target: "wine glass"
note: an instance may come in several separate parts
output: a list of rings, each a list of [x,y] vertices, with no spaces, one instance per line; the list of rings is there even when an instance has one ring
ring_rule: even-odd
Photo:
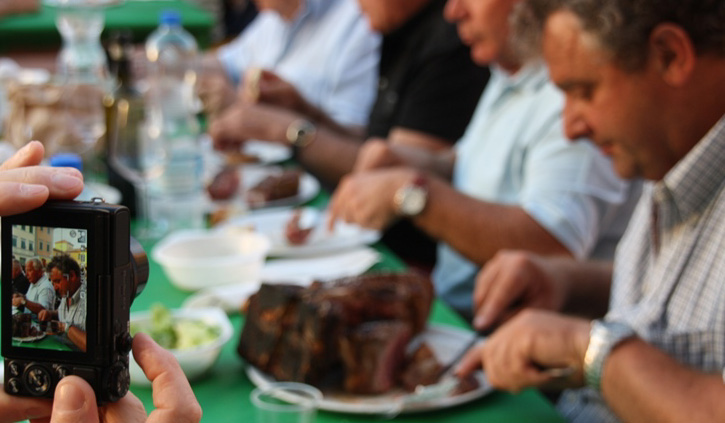
[[[169,156],[167,145],[154,128],[143,121],[138,121],[138,125],[128,124],[134,122],[134,118],[129,109],[128,104],[120,103],[116,108],[118,126],[116,135],[110,138],[109,163],[119,174],[134,184],[137,194],[137,224],[135,230],[135,237],[140,240],[154,241],[164,235],[168,227],[167,222],[151,215],[149,187],[162,176],[168,164]]]

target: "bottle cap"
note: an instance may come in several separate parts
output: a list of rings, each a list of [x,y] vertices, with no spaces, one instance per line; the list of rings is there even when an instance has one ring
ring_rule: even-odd
[[[181,24],[181,16],[179,12],[175,10],[165,10],[161,12],[159,19],[160,24],[168,25],[172,26]]]
[[[81,172],[83,167],[81,156],[77,154],[71,153],[60,153],[50,157],[49,162],[52,167],[70,167],[78,169]]]

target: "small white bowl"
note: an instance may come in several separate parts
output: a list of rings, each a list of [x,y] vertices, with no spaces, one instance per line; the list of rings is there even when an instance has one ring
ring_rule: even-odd
[[[166,275],[174,285],[182,289],[191,291],[214,286],[243,283],[250,284],[259,284],[261,270],[271,247],[271,242],[266,236],[250,231],[243,232],[192,230],[176,231],[160,241],[152,251],[152,256],[162,267]]]
[[[223,346],[230,340],[234,332],[233,327],[227,315],[220,308],[210,307],[211,308],[179,309],[171,310],[172,316],[189,320],[200,320],[210,325],[219,327],[221,329],[217,339],[209,343],[194,348],[179,350],[173,349],[169,351],[175,356],[188,380],[193,380],[201,376],[209,370],[215,362],[219,355]],[[139,386],[151,386],[151,382],[146,377],[131,353],[129,367],[132,384]],[[143,325],[148,325],[150,311],[131,312],[131,322]]]

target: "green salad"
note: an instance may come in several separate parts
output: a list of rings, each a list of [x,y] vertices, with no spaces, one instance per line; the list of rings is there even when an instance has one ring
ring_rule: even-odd
[[[149,334],[162,348],[181,350],[193,348],[210,343],[217,339],[222,331],[219,326],[211,325],[201,320],[181,317],[174,317],[169,309],[161,304],[154,304],[150,310],[150,319],[147,323],[131,322],[131,334],[134,335],[139,332],[143,332]]]

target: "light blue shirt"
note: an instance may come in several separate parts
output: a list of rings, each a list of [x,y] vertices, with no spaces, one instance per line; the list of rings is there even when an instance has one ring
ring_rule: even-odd
[[[285,21],[277,12],[262,11],[244,32],[232,42],[219,49],[218,56],[230,78],[238,84],[248,68],[261,68],[271,70],[295,86],[307,101],[320,108],[339,123],[346,125],[366,126],[376,92],[381,37],[373,32],[360,10],[356,0],[303,0],[304,8],[292,22]]]
[[[453,185],[461,191],[480,200],[522,207],[528,214],[562,243],[576,258],[612,258],[616,243],[623,232],[636,200],[636,195],[630,195],[630,186],[615,175],[610,161],[588,142],[570,142],[563,134],[562,114],[564,97],[550,81],[544,65],[532,64],[512,76],[499,68],[491,67],[491,77],[464,136],[456,145],[457,159],[453,177]],[[437,293],[443,300],[465,315],[471,315],[473,289],[476,275],[480,267],[466,259],[446,245],[440,245],[433,275]]]
[[[45,273],[40,279],[34,283],[31,283],[26,294],[26,300],[40,304],[45,310],[53,310],[55,299],[55,291],[52,284]],[[25,312],[30,312],[27,308]]]

